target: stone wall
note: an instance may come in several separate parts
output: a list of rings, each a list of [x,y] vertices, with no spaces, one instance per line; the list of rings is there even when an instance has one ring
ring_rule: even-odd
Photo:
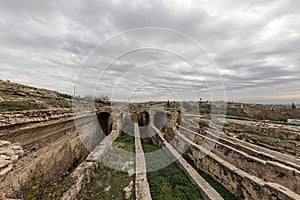
[[[5,178],[8,173],[12,170],[19,158],[23,156],[24,154],[24,152],[22,148],[19,143],[12,144],[11,142],[3,140],[0,140],[0,181],[2,182]]]
[[[82,190],[90,181],[95,169],[98,167],[99,162],[107,151],[107,149],[111,146],[115,139],[119,136],[120,132],[116,130],[113,130],[111,134],[104,138],[101,142],[87,157],[71,174],[70,177],[72,179],[74,183],[62,196],[62,200],[71,200],[76,199]]]
[[[176,162],[179,167],[188,175],[190,179],[194,184],[201,192],[201,195],[203,199],[208,200],[221,200],[223,199],[219,193],[208,183],[204,180],[196,170],[178,153],[175,148],[174,148],[168,143],[164,137],[162,132],[157,129],[156,127],[152,127],[154,131],[155,131],[157,135],[156,136],[160,144],[164,146],[166,151],[169,155],[175,159],[176,157]]]
[[[5,178],[0,184],[1,190],[6,192],[8,197],[15,197],[16,192],[14,191],[18,191],[29,181],[30,183],[30,177],[35,173],[46,175],[45,180],[57,175],[59,173],[65,172],[69,169],[72,168],[75,163],[74,161],[79,161],[87,155],[87,153],[79,138],[73,128],[68,129],[70,130],[65,130],[65,135],[59,137],[59,139],[51,142],[48,141],[46,146],[31,150],[27,150],[27,154],[18,161],[11,172],[7,174]]]
[[[252,156],[242,151],[238,150],[231,146],[226,145],[220,142],[208,139],[207,143],[208,142],[212,141],[216,143],[211,151],[213,153],[222,159],[232,164],[236,167],[250,174],[266,181],[277,183],[286,187],[295,192],[300,194],[300,187],[298,183],[300,182],[300,172],[299,170],[274,161],[264,160],[264,159]],[[205,138],[199,135],[196,135],[193,141],[197,144],[203,144]],[[184,130],[180,132],[184,134]]]
[[[247,121],[237,120],[233,120],[227,119],[224,125],[224,129],[230,131],[234,132],[255,133],[266,136],[274,138],[285,139],[300,141],[300,128],[296,126],[295,127],[291,126],[275,124],[259,122]]]
[[[64,118],[47,122],[43,122],[32,125],[30,124],[23,128],[19,129],[17,128],[12,131],[4,132],[1,136],[2,138],[6,138],[14,142],[18,141],[25,150],[25,155],[17,161],[13,168],[0,183],[0,191],[5,191],[8,197],[15,197],[16,193],[29,181],[32,174],[36,172],[45,175],[46,180],[56,176],[61,172],[65,172],[75,167],[87,156],[88,152],[87,150],[93,149],[103,139],[98,121],[94,115],[88,115],[76,119],[76,127],[73,118]],[[80,135],[76,130],[81,130]]]
[[[249,121],[235,120],[228,119],[223,129],[229,134],[234,135],[240,139],[253,143],[263,146],[267,148],[294,155],[300,156],[300,127],[296,126],[293,126],[277,124],[258,122]]]
[[[27,123],[36,123],[59,119],[67,117],[72,117],[73,115],[71,111],[71,109],[48,109],[46,110],[28,110],[22,111],[4,112],[0,112],[0,127],[4,128],[7,126],[14,126]]]
[[[237,138],[243,140],[274,150],[292,155],[299,157],[300,157],[300,143],[299,141],[289,140],[284,140],[273,138],[269,138],[261,137],[257,135],[249,134],[245,133],[241,133],[237,135]]]
[[[275,198],[280,199],[299,199],[300,196],[292,191],[278,184],[265,181],[242,170],[238,168],[226,161],[222,159],[214,153],[208,151],[195,143],[190,141],[190,147],[188,153],[189,157],[194,160],[196,166],[205,172],[209,174],[220,183],[238,197],[242,199],[271,199]],[[185,145],[186,141],[180,141],[184,143]],[[202,157],[205,153],[206,156]]]

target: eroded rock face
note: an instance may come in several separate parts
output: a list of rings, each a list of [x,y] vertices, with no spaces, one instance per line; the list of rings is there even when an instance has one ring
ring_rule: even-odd
[[[32,110],[18,111],[8,112],[8,111],[0,113],[0,127],[4,127],[10,125],[16,125],[30,123],[36,123],[54,120],[67,117],[72,117],[73,115],[70,109],[66,108],[68,109],[58,109],[38,110]]]
[[[23,156],[24,152],[22,148],[19,143],[16,143],[12,144],[11,142],[3,140],[0,140],[0,180],[2,181],[7,174],[13,169],[14,165],[21,156]]]
[[[6,81],[0,80],[0,91],[2,94],[9,95],[14,95],[22,97],[41,97],[55,99],[60,97],[58,92],[44,89],[38,88],[36,88],[20,84],[8,81]]]

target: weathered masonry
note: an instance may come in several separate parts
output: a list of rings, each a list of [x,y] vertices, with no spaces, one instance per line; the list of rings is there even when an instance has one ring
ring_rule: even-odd
[[[96,111],[87,112],[75,117],[70,109],[61,109],[30,111],[3,112],[0,116],[0,189],[4,196],[13,198],[25,183],[29,181],[33,172],[37,171],[44,174],[50,179],[60,170],[71,171],[70,177],[75,181],[63,195],[63,199],[75,199],[87,182],[104,154],[111,146],[114,140],[122,133],[123,129],[131,130],[134,134],[136,147],[135,151],[139,153],[136,157],[136,176],[135,193],[137,199],[151,199],[150,191],[145,170],[142,143],[150,142],[166,149],[169,154],[174,157],[176,162],[189,177],[201,192],[202,197],[208,199],[222,199],[221,195],[212,188],[184,158],[179,155],[182,151],[191,158],[197,167],[212,177],[237,197],[241,199],[300,199],[300,170],[299,149],[300,131],[298,127],[268,123],[264,122],[257,126],[261,122],[253,122],[249,120],[228,120],[224,125],[224,133],[217,129],[218,123],[212,123],[209,129],[210,118],[205,116],[189,115],[177,107],[160,110],[151,110],[151,105],[143,106],[137,104],[129,107],[129,113],[113,112],[111,107],[104,107]],[[284,141],[295,140],[295,146],[284,146]],[[279,139],[282,143],[273,143],[275,138]],[[212,149],[207,149],[213,143]]]

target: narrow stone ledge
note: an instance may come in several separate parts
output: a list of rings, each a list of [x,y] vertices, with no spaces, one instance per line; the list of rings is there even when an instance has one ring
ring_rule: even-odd
[[[74,180],[74,184],[63,194],[61,199],[64,200],[72,200],[76,199],[79,194],[86,185],[88,183],[89,183],[92,176],[95,170],[98,166],[98,164],[101,159],[104,155],[107,150],[112,144],[119,134],[119,132],[115,130],[113,130],[110,134],[103,139],[100,143],[87,157],[71,174],[70,177],[73,182]]]
[[[204,171],[219,180],[223,185],[237,196],[243,196],[243,198],[268,199],[269,195],[274,195],[280,199],[287,199],[296,200],[300,199],[299,195],[287,188],[281,185],[275,183],[267,182],[255,176],[251,175],[218,157],[218,156],[212,153],[208,153],[206,149],[198,145],[191,141],[189,141],[190,147],[192,154],[192,159],[198,161]],[[196,154],[204,153],[207,155],[201,159]],[[213,162],[214,170],[209,172],[208,168],[209,169],[212,165]],[[237,179],[241,181],[242,184],[237,185],[236,182]],[[223,178],[224,172],[228,175]]]
[[[181,169],[185,171],[185,173],[189,176],[190,180],[194,183],[201,192],[202,197],[207,200],[223,200],[223,199],[219,193],[207,183],[191,165],[174,149],[164,138],[162,134],[156,127],[152,127],[158,135],[163,144],[166,148],[169,154],[170,154],[176,158],[177,158],[176,162]]]
[[[136,174],[135,187],[136,199],[139,200],[152,200],[149,186],[147,179],[146,165],[145,158],[141,142],[140,137],[139,127],[137,123],[134,124],[135,142],[136,164]]]

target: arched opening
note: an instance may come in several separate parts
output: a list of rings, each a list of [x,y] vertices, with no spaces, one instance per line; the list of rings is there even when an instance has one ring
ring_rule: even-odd
[[[148,112],[147,111],[143,111],[139,113],[138,118],[138,125],[141,127],[148,126],[150,122],[150,116]]]
[[[181,120],[182,122],[181,115],[181,110],[177,110],[177,116],[176,123],[179,125],[181,125]]]
[[[109,134],[112,130],[112,118],[110,113],[106,112],[102,112],[100,113],[99,113],[97,117],[98,119],[98,121],[103,132],[106,136],[109,135]]]
[[[141,137],[143,142],[144,142],[148,139],[145,138],[148,138],[148,134],[150,121],[150,116],[148,112],[147,111],[143,111],[138,114],[138,122],[140,133],[140,137]]]
[[[155,113],[154,116],[154,126],[160,130],[162,130],[165,124],[166,119],[166,115],[165,112],[161,111],[159,111]]]

